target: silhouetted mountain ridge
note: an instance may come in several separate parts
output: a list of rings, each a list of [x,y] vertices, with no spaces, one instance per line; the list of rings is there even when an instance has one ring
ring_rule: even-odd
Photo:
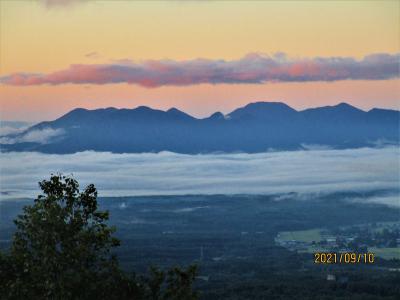
[[[399,131],[400,111],[375,108],[367,112],[359,109],[346,103],[298,111],[283,103],[277,102],[255,102],[237,109],[226,115],[217,112],[206,118],[198,119],[175,108],[164,111],[142,106],[132,109],[118,109],[113,107],[91,110],[80,108],[75,109],[53,121],[40,123],[21,133],[0,138],[2,151],[37,151],[49,153],[70,153],[87,150],[119,152],[149,152],[170,151],[184,153],[237,152],[262,152],[270,149],[283,150],[302,149],[308,145],[323,145],[339,149],[389,144],[399,144]],[[40,137],[35,142],[34,137]]]

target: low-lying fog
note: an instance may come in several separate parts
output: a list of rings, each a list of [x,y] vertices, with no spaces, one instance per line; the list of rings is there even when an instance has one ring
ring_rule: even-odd
[[[37,182],[46,178],[52,173],[73,174],[83,186],[93,182],[99,190],[99,196],[169,195],[190,194],[269,194],[294,192],[301,193],[327,193],[339,191],[356,191],[391,190],[395,193],[372,201],[399,204],[399,149],[395,147],[379,148],[368,148],[345,150],[316,150],[281,152],[269,152],[257,154],[220,154],[186,155],[167,152],[135,154],[117,154],[102,152],[86,152],[64,155],[53,155],[29,152],[0,154],[0,179],[1,199],[24,197],[35,197],[39,192]]]

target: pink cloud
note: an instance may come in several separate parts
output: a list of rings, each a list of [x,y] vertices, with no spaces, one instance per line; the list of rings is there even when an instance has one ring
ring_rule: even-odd
[[[199,59],[183,61],[165,60],[149,60],[141,62],[119,61],[109,64],[88,64],[72,65],[66,69],[47,74],[16,73],[0,78],[2,84],[19,86],[47,84],[51,85],[68,84],[104,84],[129,83],[151,88],[163,86],[183,86],[207,83],[212,84],[243,84],[247,83],[258,84],[269,82],[300,82],[350,80],[383,80],[399,77],[399,64],[400,54],[375,54],[367,56],[360,60],[349,57],[339,57],[296,59],[289,59],[283,54],[272,56],[252,53],[238,60],[221,60]]]

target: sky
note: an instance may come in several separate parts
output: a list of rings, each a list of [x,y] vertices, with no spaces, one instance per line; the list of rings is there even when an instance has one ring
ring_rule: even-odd
[[[400,1],[170,1],[90,1],[68,0],[15,1],[1,0],[0,8],[0,119],[34,122],[54,119],[77,107],[93,109],[103,107],[132,108],[141,105],[162,109],[176,107],[198,117],[205,117],[216,111],[227,113],[250,102],[261,101],[282,101],[297,109],[347,102],[366,110],[376,107],[399,109],[400,99],[399,61],[400,57]]]

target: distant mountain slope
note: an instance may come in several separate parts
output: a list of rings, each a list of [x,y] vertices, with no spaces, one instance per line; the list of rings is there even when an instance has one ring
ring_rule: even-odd
[[[134,109],[120,109],[112,108],[89,110],[78,108],[51,122],[43,122],[29,128],[21,133],[0,137],[1,151],[36,151],[48,153],[70,153],[87,150],[119,152],[150,152],[169,151],[181,153],[240,152],[262,152],[269,149],[284,150],[300,149],[320,145],[341,149],[386,144],[399,144],[399,132],[400,112],[386,109],[373,109],[366,112],[345,103],[336,105],[297,111],[283,103],[271,102],[256,102],[237,109],[226,115],[217,112],[207,118],[197,119],[175,108],[165,111],[157,110],[142,106]]]

